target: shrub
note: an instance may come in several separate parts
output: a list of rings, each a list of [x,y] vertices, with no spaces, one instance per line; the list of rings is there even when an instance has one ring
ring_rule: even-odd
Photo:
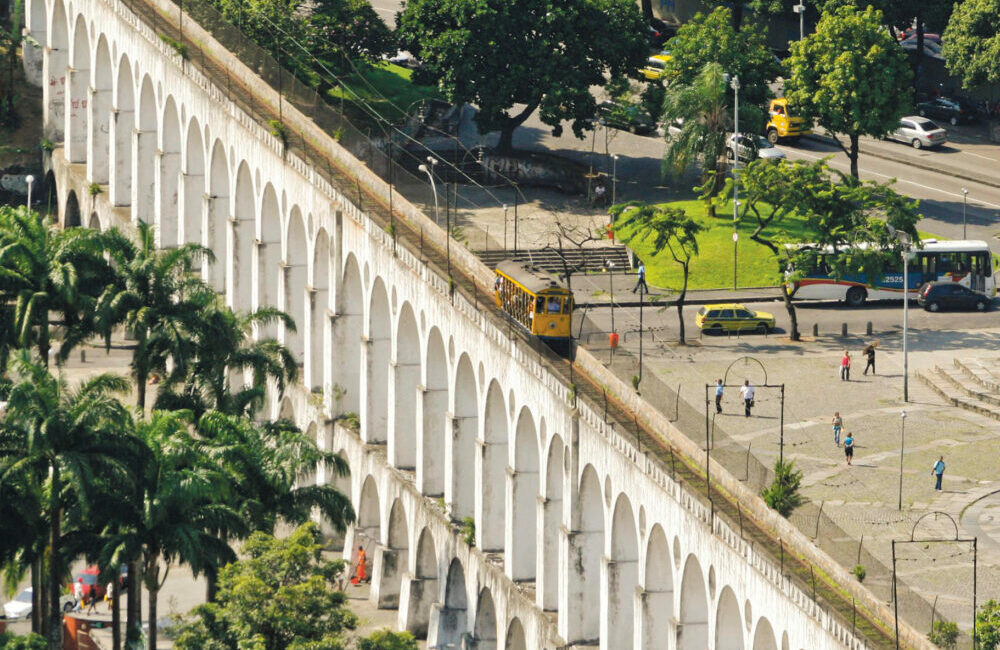
[[[779,460],[775,465],[775,478],[771,485],[760,494],[769,507],[775,509],[778,513],[787,518],[802,502],[802,497],[799,492],[803,472],[795,470],[793,461],[783,462]]]
[[[359,650],[417,650],[418,646],[415,637],[409,632],[396,632],[389,629],[383,629],[375,632],[369,636],[360,640],[359,645]]]
[[[475,535],[476,527],[474,518],[470,517],[465,517],[462,521],[461,533],[464,541],[468,546],[473,547],[475,546]]]
[[[853,573],[859,582],[863,582],[866,576],[866,570],[864,565],[858,564],[853,568]]]
[[[928,635],[929,640],[938,647],[953,650],[957,647],[958,627],[955,622],[945,621],[940,620],[933,623],[932,630]]]

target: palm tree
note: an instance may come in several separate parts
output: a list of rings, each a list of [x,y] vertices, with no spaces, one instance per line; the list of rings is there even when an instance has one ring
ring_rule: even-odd
[[[281,321],[290,332],[295,330],[294,321],[282,311],[267,307],[250,313],[235,312],[217,301],[202,310],[193,332],[193,349],[189,363],[170,375],[158,395],[155,407],[162,409],[191,409],[197,418],[211,409],[227,414],[253,416],[263,404],[268,381],[274,381],[280,396],[287,384],[297,378],[297,365],[293,356],[287,348],[273,339],[254,340],[253,331]],[[248,382],[233,385],[233,376],[250,377]]]
[[[715,205],[709,200],[716,195],[723,185],[727,165],[725,156],[727,143],[728,127],[732,119],[728,111],[726,82],[721,65],[717,63],[707,63],[691,85],[672,87],[664,102],[663,117],[669,124],[681,123],[679,134],[668,136],[663,163],[664,173],[672,175],[679,175],[685,172],[696,162],[700,162],[702,169],[702,193],[706,200],[710,216],[714,216]]]
[[[166,373],[168,359],[182,368],[191,353],[192,332],[202,311],[214,297],[209,288],[191,273],[201,258],[211,261],[214,257],[210,250],[197,244],[186,244],[177,248],[161,249],[156,248],[154,227],[140,220],[137,229],[137,241],[133,241],[115,229],[107,233],[108,249],[115,268],[115,280],[106,287],[97,304],[98,325],[109,343],[112,327],[122,324],[136,340],[130,367],[137,390],[137,405],[140,411],[145,409],[147,383],[151,373]]]
[[[193,437],[190,432],[190,412],[154,411],[149,418],[137,423],[135,434],[149,449],[149,459],[143,466],[140,478],[142,501],[132,505],[132,521],[106,529],[99,559],[101,565],[114,567],[137,554],[142,558],[140,575],[130,575],[130,581],[142,582],[148,591],[149,650],[155,650],[157,641],[156,629],[158,594],[174,564],[185,563],[198,575],[209,567],[213,570],[237,558],[227,542],[209,532],[220,529],[244,531],[245,525],[236,510],[229,503],[228,478],[214,454],[216,450]]]
[[[213,449],[229,478],[232,488],[230,499],[249,531],[261,531],[272,534],[279,520],[294,525],[308,521],[314,510],[323,515],[335,529],[342,531],[354,521],[355,516],[349,498],[333,486],[308,484],[307,478],[322,464],[330,475],[347,476],[350,468],[342,457],[319,449],[315,443],[288,419],[263,423],[213,410],[204,414],[198,421],[197,427],[200,438]],[[240,531],[220,527],[216,532],[224,542],[239,535]],[[214,600],[216,576],[209,566],[209,601]]]
[[[16,361],[18,380],[11,390],[7,416],[0,424],[0,463],[5,469],[0,481],[6,483],[8,479],[31,480],[35,477],[47,476],[43,492],[43,512],[49,523],[48,622],[47,634],[50,650],[62,648],[59,598],[62,581],[71,560],[62,545],[64,533],[61,526],[66,510],[88,511],[91,506],[96,476],[108,482],[131,482],[131,470],[141,455],[140,447],[128,433],[130,420],[129,411],[115,395],[129,389],[127,379],[106,373],[86,380],[71,391],[64,379],[55,377],[40,363],[32,361],[27,352],[21,352]]]
[[[65,230],[43,220],[35,213],[24,208],[0,207],[0,298],[12,313],[10,325],[14,336],[12,346],[37,349],[43,365],[48,366],[51,346],[50,319],[53,314],[61,316],[64,332],[59,358],[65,359],[76,344],[89,338],[94,332],[93,313],[97,297],[112,275],[110,263],[105,258],[105,238],[94,230],[77,228]]]

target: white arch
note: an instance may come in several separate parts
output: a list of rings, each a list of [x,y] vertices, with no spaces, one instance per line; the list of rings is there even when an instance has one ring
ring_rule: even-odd
[[[753,650],[778,650],[776,638],[772,627],[767,618],[761,617],[757,622],[754,635]]]
[[[363,483],[358,504],[356,508],[357,514],[357,519],[354,538],[356,547],[363,548],[370,559],[377,545],[381,543],[381,525],[380,506],[378,489],[374,478],[370,475],[365,478]],[[356,549],[352,549],[355,556],[353,561],[356,561]]]
[[[511,524],[506,531],[507,539],[505,564],[508,576],[514,580],[533,580],[536,576],[539,478],[539,467],[538,436],[533,416],[527,407],[522,407],[516,424],[512,464],[514,472],[512,477]]]
[[[304,378],[306,385],[314,390],[322,390],[328,382],[324,376],[324,365],[323,361],[326,349],[327,332],[330,320],[328,315],[331,311],[330,296],[330,239],[325,229],[321,228],[318,232],[315,241],[312,267],[311,296],[309,331],[309,350],[305,359],[305,373]]]
[[[133,221],[143,221],[151,224],[155,223],[156,195],[156,153],[158,137],[158,113],[157,102],[151,77],[147,74],[143,77],[140,89],[139,100],[138,127],[136,134],[136,147],[135,176],[132,217]]]
[[[475,623],[473,632],[477,650],[495,650],[497,646],[497,618],[496,609],[490,589],[484,587],[480,592],[477,603]]]
[[[439,569],[434,539],[429,529],[423,528],[417,541],[413,577],[410,581],[409,590],[408,607],[406,611],[400,611],[400,627],[409,631],[418,639],[426,639],[432,606],[437,599]]]
[[[235,257],[232,267],[232,287],[228,300],[234,309],[245,312],[252,310],[252,298],[254,242],[256,238],[256,206],[254,186],[249,166],[245,161],[241,161],[236,176],[234,199],[233,253]]]
[[[114,97],[113,92],[114,73],[108,41],[103,33],[99,38],[95,56],[92,81],[93,91],[88,107],[89,112],[90,136],[87,159],[88,169],[88,178],[93,182],[103,185],[110,183],[110,141],[112,110]],[[43,4],[41,0],[35,0],[35,4]]]
[[[225,291],[229,265],[227,257],[229,222],[230,182],[229,166],[223,143],[217,139],[212,147],[209,171],[208,221],[204,243],[214,253],[216,260],[211,269],[205,268],[206,279],[217,292],[221,293]]]
[[[650,532],[645,559],[644,587],[645,595],[643,602],[643,650],[654,650],[667,647],[670,630],[669,621],[673,614],[673,576],[668,543],[664,530],[660,524],[655,524]]]
[[[708,627],[708,602],[704,575],[697,557],[692,554],[687,558],[681,583],[680,604],[680,614],[679,618],[681,630],[678,636],[678,650],[703,650],[708,647],[709,632]]]
[[[445,470],[446,480],[446,500],[452,517],[458,519],[473,517],[475,512],[476,448],[476,439],[478,435],[479,411],[479,402],[476,376],[469,356],[464,352],[459,359],[456,369],[452,393],[453,433],[447,437],[451,439],[450,456],[446,456]]]
[[[576,548],[572,548],[570,552],[578,555],[579,561],[571,564],[569,586],[569,612],[567,623],[567,642],[584,644],[597,642],[600,636],[601,618],[599,614],[601,606],[601,564],[604,546],[605,516],[601,485],[596,471],[592,465],[586,465],[581,475],[579,495],[579,530],[575,536]]]
[[[557,611],[559,591],[558,585],[559,575],[559,533],[562,522],[563,476],[564,448],[562,438],[558,435],[553,435],[549,445],[546,463],[546,471],[545,498],[543,508],[543,551],[537,559],[538,564],[537,575],[542,576],[543,584],[538,595],[540,606],[547,611]]]
[[[437,612],[438,622],[436,629],[436,635],[428,635],[428,646],[441,648],[460,647],[464,636],[468,630],[467,618],[468,602],[465,579],[465,571],[460,561],[456,558],[451,561],[449,566],[445,585],[444,606]]]
[[[377,569],[378,586],[377,607],[384,609],[395,609],[399,607],[401,586],[404,571],[409,565],[409,535],[406,515],[401,500],[397,497],[391,506],[389,515],[385,549],[380,551],[380,565]]]
[[[508,626],[505,645],[505,650],[527,650],[526,639],[522,624],[518,618],[514,618]]]
[[[87,158],[87,143],[89,130],[88,119],[89,88],[91,79],[90,74],[90,62],[91,50],[87,24],[82,14],[76,17],[73,35],[72,54],[68,75],[65,112],[66,120],[65,128],[66,138],[64,153],[70,163],[85,163]]]
[[[334,370],[334,391],[337,402],[334,406],[336,413],[345,413],[352,412],[360,416],[361,404],[361,350],[364,327],[364,293],[359,265],[354,255],[349,253],[344,264],[342,290],[337,297],[339,303],[333,329],[334,344],[333,348],[340,353],[331,360]]]
[[[284,283],[284,304],[283,309],[294,321],[296,327],[294,331],[283,325],[279,328],[284,343],[290,350],[297,363],[303,364],[304,358],[303,332],[307,318],[305,297],[308,266],[308,251],[305,219],[299,207],[295,204],[290,211],[285,237],[284,270],[282,276]]]
[[[417,449],[417,486],[426,496],[440,496],[445,494],[445,435],[448,406],[448,366],[443,337],[438,327],[432,327],[427,335],[424,387],[422,402],[422,437]]]
[[[388,387],[390,365],[391,337],[391,315],[387,290],[381,277],[376,277],[373,284],[369,305],[368,345],[363,350],[362,359],[366,351],[365,370],[366,385],[363,391],[366,396],[365,408],[361,414],[362,434],[367,443],[383,443],[387,441]]]
[[[180,187],[181,149],[182,142],[180,120],[177,106],[173,96],[168,96],[164,104],[160,147],[161,155],[160,159],[157,222],[157,235],[160,247],[173,247],[179,244],[178,208]]]
[[[179,235],[179,242],[201,244],[205,242],[203,225],[204,217],[204,197],[206,193],[205,160],[205,150],[199,121],[192,117],[187,126],[184,155],[185,163],[183,177],[182,208],[181,231]]]
[[[135,123],[135,97],[134,80],[128,56],[123,54],[118,65],[118,72],[115,85],[115,116],[112,122],[113,140],[113,165],[111,169],[110,188],[110,198],[114,206],[126,206],[132,204],[132,142]]]
[[[744,650],[744,630],[739,603],[731,587],[727,586],[721,591],[716,611],[715,636],[715,650]]]
[[[485,551],[496,552],[504,550],[506,518],[506,503],[507,427],[507,413],[504,396],[498,382],[494,379],[490,383],[486,393],[483,415],[483,451],[477,458],[480,479],[476,495],[477,505],[476,528],[477,546]]]
[[[638,576],[638,566],[639,552],[635,517],[630,501],[625,493],[621,493],[617,499],[613,515],[610,542],[610,547],[606,593],[607,601],[605,610],[607,635],[601,646],[610,649],[630,647],[634,645],[634,600]]]
[[[260,243],[256,248],[257,281],[255,309],[266,307],[278,308],[281,270],[282,216],[275,188],[271,183],[267,183],[262,193],[257,238]],[[270,325],[258,330],[257,334],[258,338],[277,338],[278,329],[276,325]]]
[[[420,338],[415,314],[410,302],[405,302],[399,310],[394,340],[394,355],[395,362],[392,367],[393,398],[388,401],[392,416],[389,441],[389,462],[396,467],[410,469],[416,468],[417,452],[417,392],[421,375]]]
[[[66,105],[67,83],[70,47],[67,13],[62,0],[54,0],[50,18],[51,22],[47,30],[49,53],[45,58],[43,87],[46,109],[44,120],[44,130],[46,137],[54,142],[63,141],[66,122]]]

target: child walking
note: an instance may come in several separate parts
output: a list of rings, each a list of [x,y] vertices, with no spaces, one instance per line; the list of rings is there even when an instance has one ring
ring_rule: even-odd
[[[842,419],[838,412],[834,412],[836,413],[832,419],[832,424],[834,439],[836,446],[840,447],[840,438],[842,427]]]

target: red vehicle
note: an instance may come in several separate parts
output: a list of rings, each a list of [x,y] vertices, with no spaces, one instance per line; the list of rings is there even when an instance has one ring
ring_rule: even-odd
[[[84,596],[88,601],[92,598],[102,599],[107,591],[105,585],[100,582],[99,577],[100,571],[97,566],[89,566],[74,576],[73,581],[69,586],[70,593],[75,593],[75,584],[82,579]]]

